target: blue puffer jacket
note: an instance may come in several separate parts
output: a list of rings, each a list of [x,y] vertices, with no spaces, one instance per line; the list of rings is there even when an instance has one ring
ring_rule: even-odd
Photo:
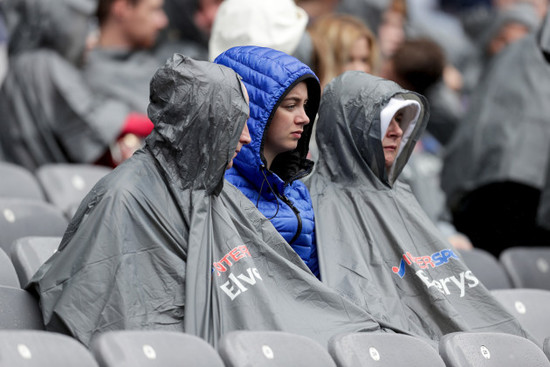
[[[310,173],[314,163],[306,159],[313,123],[318,109],[320,97],[320,86],[317,78],[310,68],[295,58],[284,53],[268,48],[253,46],[243,46],[230,49],[218,56],[214,62],[230,67],[242,77],[250,98],[250,116],[248,124],[252,142],[248,145],[244,146],[234,161],[233,167],[226,174],[226,179],[242,191],[272,223],[318,278],[319,272],[315,239],[313,210],[309,193],[306,187],[299,179]],[[274,112],[289,91],[297,84],[305,80],[308,87],[308,102],[306,111],[311,122],[305,126],[297,147],[294,151],[279,154],[272,163],[271,169],[267,169],[263,151],[264,140]]]

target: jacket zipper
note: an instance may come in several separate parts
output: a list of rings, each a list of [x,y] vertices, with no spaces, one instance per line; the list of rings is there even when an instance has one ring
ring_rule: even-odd
[[[300,214],[298,210],[286,196],[282,195],[277,192],[277,197],[279,198],[286,204],[290,207],[296,216],[298,222],[297,231],[294,236],[289,243],[290,244],[294,243],[296,241],[300,234],[302,230],[302,223]]]

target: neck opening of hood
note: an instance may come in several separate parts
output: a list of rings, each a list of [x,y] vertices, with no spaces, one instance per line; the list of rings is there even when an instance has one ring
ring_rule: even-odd
[[[387,105],[382,110],[380,113],[381,135],[380,139],[383,140],[387,132],[387,130],[394,116],[399,112],[403,112],[403,120],[401,128],[403,133],[397,155],[392,165],[391,171],[388,172],[388,176],[392,176],[393,171],[397,161],[412,133],[419,118],[421,109],[420,103],[418,101],[409,99],[407,100],[399,95],[391,98]]]

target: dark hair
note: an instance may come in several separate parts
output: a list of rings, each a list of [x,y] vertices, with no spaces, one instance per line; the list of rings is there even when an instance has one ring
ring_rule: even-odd
[[[393,65],[395,73],[400,80],[403,87],[410,89],[419,93],[423,93],[431,86],[441,79],[446,62],[445,54],[440,46],[435,42],[429,39],[420,38],[406,40],[396,51],[392,58]]]
[[[100,27],[106,20],[108,18],[111,11],[111,8],[113,4],[113,3],[118,0],[99,0],[97,10],[96,12],[97,20]],[[139,4],[138,3],[142,0],[124,0],[126,1],[133,5]]]

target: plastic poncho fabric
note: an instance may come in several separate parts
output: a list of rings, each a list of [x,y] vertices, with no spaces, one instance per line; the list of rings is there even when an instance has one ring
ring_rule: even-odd
[[[175,56],[154,75],[151,84],[151,102],[147,111],[156,127],[147,138],[145,147],[101,180],[84,199],[65,233],[58,251],[36,273],[29,288],[39,296],[45,324],[48,330],[70,334],[88,346],[92,336],[105,331],[120,329],[153,329],[178,330],[199,336],[215,345],[222,334],[234,330],[282,330],[309,336],[325,344],[330,336],[339,332],[380,330],[379,326],[367,313],[343,298],[316,279],[271,224],[238,189],[224,181],[225,168],[235,152],[248,112],[237,74],[224,66],[193,60],[181,55]]]
[[[7,28],[11,36],[9,43],[10,67],[0,93],[0,109],[2,131],[0,143],[8,160],[32,169],[46,163],[59,162],[95,162],[118,136],[129,110],[128,106],[113,100],[100,99],[89,89],[77,66],[82,57],[90,18],[96,5],[94,0],[3,0],[1,5],[5,11]]]
[[[517,320],[507,312],[464,264],[456,251],[451,248],[421,208],[408,187],[397,180],[428,120],[429,112],[425,97],[401,88],[395,83],[361,72],[346,72],[332,81],[323,92],[316,130],[319,157],[314,171],[307,182],[315,209],[319,259],[323,282],[335,289],[378,319],[396,329],[435,341],[445,334],[456,331],[477,331],[488,330],[525,335]],[[402,141],[401,152],[396,159],[389,175],[386,171],[382,141],[381,112],[391,99],[399,96],[404,99],[418,102],[423,107],[415,125],[410,123],[403,136],[409,135],[407,141]]]
[[[86,81],[94,93],[113,99],[122,101],[126,104],[134,111],[145,114],[149,101],[149,87],[150,81],[156,70],[166,62],[166,60],[161,62],[150,52],[143,50],[110,49],[108,48],[96,47],[90,51],[87,55],[84,71],[84,76]]]
[[[215,62],[230,67],[241,75],[250,97],[250,116],[248,124],[252,142],[242,148],[241,153],[235,158],[233,167],[226,174],[226,179],[242,191],[271,222],[286,240],[305,262],[315,275],[319,275],[315,243],[314,216],[309,193],[306,187],[299,179],[311,172],[313,163],[306,158],[313,124],[318,108],[320,96],[320,87],[318,79],[310,68],[295,58],[283,52],[269,48],[252,46],[231,47],[216,58]],[[304,126],[302,134],[294,150],[278,154],[268,170],[263,153],[264,142],[275,112],[288,93],[300,82],[306,82],[308,91],[308,101],[305,108],[310,122]]]

